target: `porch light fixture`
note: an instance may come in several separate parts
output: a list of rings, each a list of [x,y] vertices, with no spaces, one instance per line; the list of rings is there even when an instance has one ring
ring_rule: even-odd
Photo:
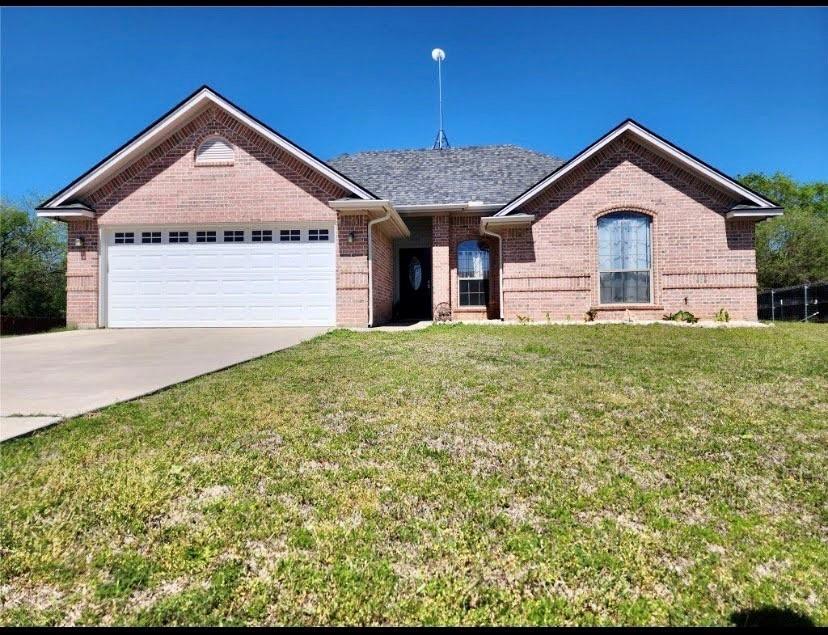
[[[355,233],[354,231],[350,231],[348,235],[348,243],[353,243],[355,239]]]
[[[85,240],[83,236],[79,236],[74,239],[74,246],[78,248],[82,248],[85,244]]]

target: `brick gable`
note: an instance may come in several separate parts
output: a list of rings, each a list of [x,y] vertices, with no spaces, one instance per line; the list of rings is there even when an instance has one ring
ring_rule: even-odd
[[[533,319],[582,319],[587,310],[598,304],[596,222],[599,215],[616,210],[638,210],[653,216],[653,301],[651,307],[629,307],[636,317],[659,318],[664,313],[686,308],[701,317],[712,317],[720,307],[726,307],[733,318],[756,319],[756,272],[752,221],[726,221],[724,214],[737,201],[626,136],[613,141],[519,210],[537,216],[531,228],[504,231],[504,302],[507,320],[526,315]],[[625,317],[627,307],[607,308],[599,317]]]

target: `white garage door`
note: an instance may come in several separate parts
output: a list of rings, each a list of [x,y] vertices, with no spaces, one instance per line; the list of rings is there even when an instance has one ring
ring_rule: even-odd
[[[121,228],[106,235],[106,320],[109,327],[265,326],[333,325],[335,321],[335,253],[333,224],[306,226],[262,226],[147,228]]]

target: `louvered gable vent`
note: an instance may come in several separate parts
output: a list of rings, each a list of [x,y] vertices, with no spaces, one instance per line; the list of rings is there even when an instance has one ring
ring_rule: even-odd
[[[208,139],[201,144],[197,150],[196,155],[196,164],[222,164],[233,163],[234,159],[234,150],[232,145],[225,139],[218,137],[214,137]]]

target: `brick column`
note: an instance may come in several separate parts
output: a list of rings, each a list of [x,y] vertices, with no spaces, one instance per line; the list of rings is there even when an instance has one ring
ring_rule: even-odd
[[[68,223],[67,278],[67,291],[66,316],[67,324],[73,324],[80,328],[97,328],[98,322],[99,254],[100,254],[97,219],[87,221],[73,221]],[[75,238],[82,238],[84,243],[82,247],[74,247]]]
[[[432,219],[432,295],[433,301],[432,312],[439,303],[447,303],[451,304],[450,281],[449,240],[450,231],[449,216],[445,215],[435,215]]]
[[[339,214],[338,221],[338,232],[336,286],[337,299],[336,316],[337,325],[366,327],[368,321],[368,271],[367,248],[367,215],[361,214],[357,215]],[[353,231],[353,241],[349,243],[349,236]]]

